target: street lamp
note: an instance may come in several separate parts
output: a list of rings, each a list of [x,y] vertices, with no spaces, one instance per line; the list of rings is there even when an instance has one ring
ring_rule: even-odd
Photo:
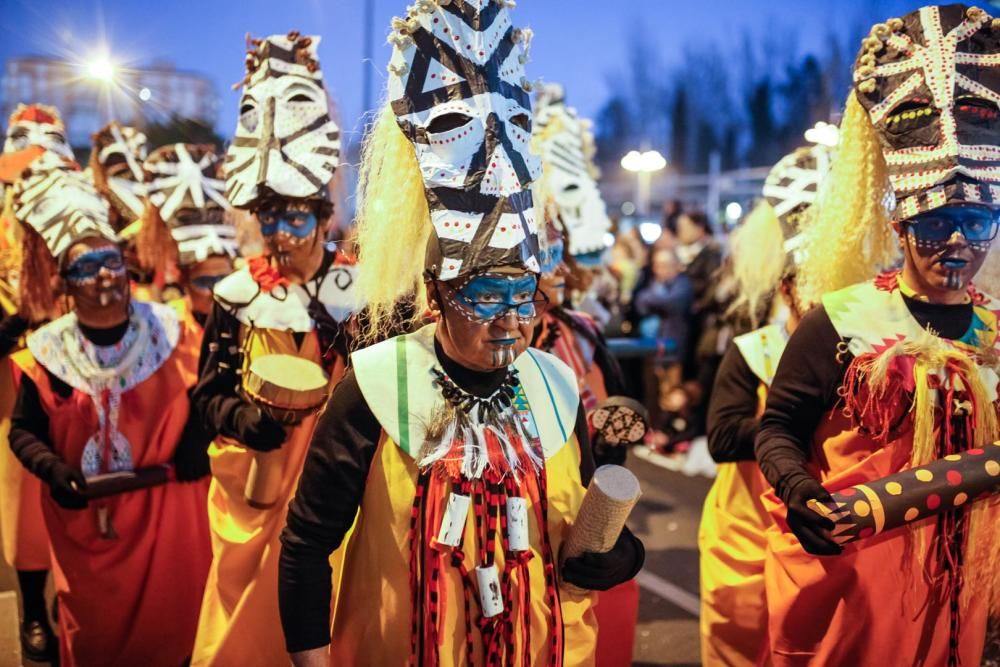
[[[98,57],[87,64],[87,72],[90,78],[106,83],[110,83],[114,80],[115,68],[108,58],[104,57]]]
[[[666,160],[657,150],[649,150],[641,152],[637,150],[630,150],[620,161],[622,167],[628,171],[635,173],[637,177],[636,203],[639,214],[648,214],[650,195],[650,187],[652,174],[665,168],[667,164]]]
[[[823,121],[819,121],[811,128],[805,131],[804,135],[805,141],[830,147],[836,146],[839,140],[839,130],[837,126]]]

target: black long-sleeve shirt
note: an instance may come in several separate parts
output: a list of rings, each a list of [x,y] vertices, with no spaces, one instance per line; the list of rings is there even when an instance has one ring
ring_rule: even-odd
[[[50,481],[51,470],[56,463],[63,462],[62,457],[55,452],[49,434],[50,419],[43,406],[37,385],[29,376],[21,375],[17,397],[11,420],[11,428],[8,439],[11,450],[26,469],[46,483]],[[212,435],[204,432],[192,410],[175,452],[175,461],[183,460],[185,467],[182,476],[192,479],[208,473],[207,455],[206,451]],[[129,325],[128,319],[121,324],[107,329],[94,329],[78,323],[82,334],[95,345],[110,346],[122,339]],[[72,394],[72,387],[44,368],[53,393],[62,400],[68,399]]]
[[[279,567],[279,603],[288,652],[297,652],[324,646],[330,642],[331,571],[328,555],[340,546],[360,507],[367,477],[381,435],[381,427],[363,396],[353,370],[349,370],[331,396],[314,433],[295,497],[290,505],[286,527],[281,535],[282,548]],[[463,368],[445,356],[436,340],[435,349],[441,367],[455,383],[470,394],[483,397],[491,395],[505,379],[506,369],[482,373]],[[585,412],[580,404],[574,429],[581,449],[580,473],[583,484],[587,486],[593,474],[594,465],[589,444]]]
[[[764,476],[784,502],[800,480],[810,476],[805,467],[809,459],[813,436],[821,420],[839,401],[838,392],[852,358],[846,351],[838,356],[838,346],[842,341],[824,308],[820,306],[807,313],[787,344],[768,394],[766,406],[755,442],[756,456]],[[905,306],[923,328],[930,328],[941,337],[954,340],[960,338],[967,332],[972,321],[973,307],[971,303],[953,305],[935,304],[904,297]]]
[[[711,395],[707,420],[707,430],[708,449],[714,461],[722,463],[754,460],[754,443],[758,428],[759,390],[761,381],[752,371],[737,346],[731,343],[722,360]]]

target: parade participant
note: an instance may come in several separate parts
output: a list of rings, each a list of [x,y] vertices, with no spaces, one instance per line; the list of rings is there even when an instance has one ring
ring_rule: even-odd
[[[527,34],[511,27],[508,3],[421,3],[393,23],[388,100],[367,140],[361,175],[359,236],[362,290],[370,313],[365,325],[372,336],[394,323],[398,299],[426,300],[438,322],[353,353],[352,368],[332,395],[316,432],[283,537],[280,580],[282,619],[288,649],[297,665],[374,664],[587,664],[593,660],[595,637],[590,595],[560,591],[558,577],[587,589],[608,588],[632,577],[642,564],[642,545],[626,529],[611,552],[572,558],[557,572],[558,553],[593,469],[584,417],[572,371],[549,354],[527,348],[543,296],[537,291],[538,243],[529,184],[538,173],[538,161],[530,153],[530,103],[522,65]],[[349,543],[331,633],[329,557],[358,515]]]
[[[701,609],[700,620],[702,660],[708,664],[754,665],[765,650],[767,623],[764,583],[765,531],[770,519],[759,497],[767,487],[754,458],[754,441],[767,393],[789,334],[795,330],[804,308],[795,296],[796,248],[801,241],[801,227],[829,165],[829,150],[822,146],[801,148],[781,160],[769,173],[763,188],[763,197],[731,237],[732,266],[739,292],[732,308],[742,311],[756,328],[763,314],[768,324],[735,338],[723,357],[710,402],[708,416],[708,450],[717,464],[717,476],[705,501],[699,531]]]
[[[142,218],[144,212],[145,178],[143,163],[147,156],[146,136],[139,130],[113,121],[102,128],[92,136],[92,148],[89,163],[90,174],[97,191],[109,202],[109,222],[117,233]]]
[[[138,236],[138,256],[143,265],[161,270],[170,265],[176,265],[184,295],[177,306],[191,313],[200,328],[204,326],[211,311],[214,285],[233,272],[233,258],[237,257],[236,227],[225,222],[225,214],[229,206],[223,194],[224,182],[218,178],[223,164],[210,145],[174,144],[156,149],[141,166],[148,176],[148,194],[142,228]]]
[[[561,86],[549,84],[543,88],[537,99],[533,120],[532,149],[541,157],[542,174],[533,187],[537,216],[544,221],[545,234],[541,249],[541,273],[539,288],[548,303],[534,331],[532,345],[556,356],[574,371],[589,424],[594,410],[610,396],[622,396],[625,392],[621,369],[608,348],[598,324],[587,314],[572,310],[568,304],[566,285],[568,275],[599,269],[605,249],[605,235],[610,231],[610,221],[595,180],[597,173],[593,161],[593,139],[587,123],[577,117],[575,110],[566,106]],[[596,657],[597,665],[631,665],[633,642],[622,639],[634,637],[638,613],[639,591],[634,578],[600,594],[596,612],[599,630]],[[624,463],[627,447],[635,442],[607,442],[600,431],[591,428],[590,435],[596,464]],[[628,417],[615,415],[631,420],[645,418],[632,410]],[[629,408],[608,405],[604,410],[623,411]],[[644,426],[637,431],[638,439],[646,433]]]
[[[789,340],[772,384],[755,443],[761,469],[774,491],[764,497],[776,521],[769,529],[765,571],[771,660],[776,664],[980,664],[988,608],[997,602],[997,503],[956,498],[952,508],[936,517],[841,548],[833,535],[834,523],[807,506],[830,501],[827,494],[997,441],[998,302],[971,285],[997,233],[998,90],[994,61],[1000,56],[1000,22],[977,8],[931,5],[873,27],[854,66],[854,85],[842,120],[838,152],[804,245],[802,296],[822,295],[822,306],[807,314]],[[902,269],[867,278],[893,261],[898,250],[903,254]],[[941,498],[929,495],[927,507],[936,507]],[[860,497],[857,511],[872,510]]]
[[[256,258],[215,286],[215,302],[206,325],[199,381],[193,397],[206,425],[219,434],[210,449],[213,474],[209,505],[214,557],[200,619],[193,665],[278,664],[287,661],[281,636],[277,598],[278,540],[318,417],[305,408],[319,407],[344,371],[349,318],[355,310],[355,269],[340,253],[325,245],[324,238],[333,211],[327,191],[339,159],[339,130],[332,120],[317,56],[319,38],[292,33],[250,41],[239,122],[226,159],[226,197],[233,206],[250,210],[258,222],[270,254]],[[294,370],[305,365],[309,374],[322,377],[318,406],[300,392],[288,421],[265,404],[250,381],[261,381],[259,364],[278,358],[291,361],[278,369],[280,376],[263,378],[272,384],[292,390],[300,379]]]
[[[27,349],[14,355],[19,385],[10,436],[11,447],[25,468],[50,488],[42,497],[42,510],[50,538],[60,625],[60,660],[63,665],[181,664],[190,655],[202,589],[209,562],[205,484],[171,483],[88,502],[88,484],[99,475],[172,464],[178,481],[192,481],[207,475],[206,441],[189,414],[188,387],[194,383],[198,351],[191,338],[191,328],[168,307],[130,301],[123,261],[107,219],[107,205],[77,168],[51,152],[38,159],[15,187],[15,213],[27,236],[37,236],[46,255],[26,264],[22,281],[49,287],[48,262],[56,265],[65,284],[72,311],[38,329],[27,338]]]
[[[72,160],[73,154],[66,138],[64,125],[57,109],[46,105],[19,105],[9,119],[5,139],[3,156],[15,159],[18,165],[6,174],[0,187],[4,194],[4,209],[0,223],[4,236],[0,250],[4,265],[0,270],[0,284],[8,297],[3,300],[4,349],[0,350],[0,426],[0,522],[2,527],[4,560],[16,569],[22,604],[21,646],[23,657],[39,661],[54,659],[58,652],[57,641],[50,628],[45,600],[45,590],[50,561],[48,539],[41,513],[40,486],[36,477],[26,474],[6,444],[16,391],[11,368],[6,358],[23,344],[23,336],[30,328],[61,314],[60,307],[53,299],[40,304],[29,298],[25,304],[20,297],[21,256],[18,227],[12,208],[13,187],[25,165],[46,150]]]

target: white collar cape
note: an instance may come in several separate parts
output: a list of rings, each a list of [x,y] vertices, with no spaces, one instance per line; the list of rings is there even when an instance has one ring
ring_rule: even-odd
[[[433,381],[432,369],[440,366],[434,350],[434,335],[437,324],[430,324],[411,334],[393,338],[353,353],[351,358],[356,378],[366,402],[387,435],[411,458],[415,458],[424,441],[427,428],[432,418],[444,404],[443,394]],[[517,358],[513,364],[525,393],[538,431],[544,456],[549,459],[564,446],[574,431],[579,403],[577,379],[570,368],[554,356],[536,349],[529,348]]]

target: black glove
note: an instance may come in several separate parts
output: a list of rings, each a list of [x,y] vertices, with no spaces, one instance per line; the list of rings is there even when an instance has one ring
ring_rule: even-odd
[[[606,442],[603,436],[600,432],[595,432],[591,441],[594,460],[597,467],[610,464],[620,465],[624,465],[626,459],[628,446],[624,445],[611,445]]]
[[[633,578],[643,566],[645,553],[643,543],[625,527],[622,531],[614,547],[608,553],[596,553],[588,552],[575,557],[567,558],[562,568],[562,579],[583,589],[605,591]]]
[[[828,491],[815,479],[808,475],[804,475],[792,484],[785,500],[788,511],[787,523],[805,550],[810,554],[823,556],[836,555],[842,553],[842,547],[834,541],[830,533],[835,526],[832,520],[819,514],[808,507],[807,502],[813,499],[821,503],[832,505],[833,500]]]
[[[201,442],[189,440],[182,440],[175,451],[173,462],[176,478],[180,482],[189,482],[196,481],[210,474],[210,467],[207,446]]]
[[[285,428],[277,421],[256,407],[248,405],[241,410],[237,417],[237,431],[239,435],[239,439],[245,446],[254,450],[263,452],[270,451],[280,448],[286,438]]]
[[[53,499],[60,507],[70,510],[80,510],[86,508],[88,503],[82,492],[88,486],[82,471],[76,469],[61,461],[55,461],[48,474],[48,482]]]

